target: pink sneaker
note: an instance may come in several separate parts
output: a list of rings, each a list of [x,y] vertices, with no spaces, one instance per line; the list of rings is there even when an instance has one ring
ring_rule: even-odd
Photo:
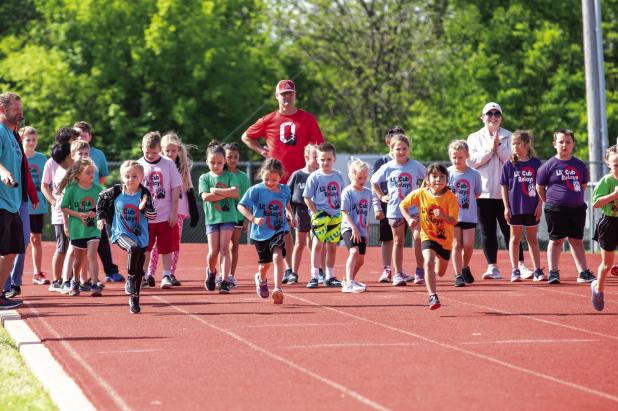
[[[43,285],[50,284],[50,282],[46,277],[46,273],[42,272],[40,272],[35,274],[34,273],[32,283],[38,285]]]

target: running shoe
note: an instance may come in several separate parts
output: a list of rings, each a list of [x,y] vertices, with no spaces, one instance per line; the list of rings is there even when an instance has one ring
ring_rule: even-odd
[[[462,270],[462,275],[466,284],[470,284],[474,283],[474,278],[469,267],[464,267]]]
[[[384,269],[379,279],[379,282],[382,283],[388,283],[392,281],[392,271],[390,267],[384,267]]]
[[[230,289],[228,281],[222,280],[218,287],[219,291],[219,294],[228,294],[230,293]]]
[[[550,270],[548,280],[548,284],[560,284],[560,275],[559,270]]]
[[[529,279],[533,277],[534,273],[534,271],[529,269],[524,263],[523,261],[519,261],[518,268],[520,272],[520,275],[521,279]]]
[[[433,294],[429,296],[429,306],[430,310],[435,310],[439,308],[440,308],[441,304],[438,298],[437,294]]]
[[[323,269],[321,268],[319,268],[318,281],[319,284],[324,283],[325,279],[325,275]]]
[[[414,284],[421,285],[425,284],[425,280],[424,278],[425,276],[424,269],[420,268],[417,268],[415,273],[414,280]]]
[[[141,309],[139,302],[139,295],[131,295],[129,299],[129,303],[130,313],[135,314],[140,313]]]
[[[63,283],[62,282],[61,280],[54,280],[50,285],[48,289],[51,292],[61,292]]]
[[[171,274],[170,277],[170,281],[171,279],[172,286],[176,287],[181,286],[181,282],[176,278],[174,274]]]
[[[584,271],[579,273],[577,280],[578,283],[590,283],[596,279],[596,278],[593,274],[589,269],[584,270]]]
[[[169,275],[164,275],[161,280],[160,284],[160,288],[163,289],[167,289],[172,288],[172,281]]]
[[[68,294],[71,296],[77,296],[80,294],[79,285],[79,281],[75,280],[72,280],[70,284],[70,288]]]
[[[102,294],[102,288],[97,284],[93,284],[90,291],[91,292],[91,296],[96,297],[101,296]]]
[[[92,287],[92,283],[89,279],[87,282],[82,284],[82,283],[79,284],[79,288],[80,292],[90,292]]]
[[[289,279],[289,277],[292,273],[292,270],[290,269],[286,269],[283,276],[282,281],[283,284],[287,284]]]
[[[454,285],[456,287],[464,287],[466,284],[464,278],[462,274],[458,274],[455,278],[455,282]]]
[[[521,276],[522,277],[521,273],[519,269],[513,269],[512,272],[510,281],[513,282],[521,282],[522,280]]]
[[[14,309],[22,305],[24,303],[20,300],[13,300],[5,298],[0,292],[0,310],[7,310]]]
[[[12,298],[17,296],[21,294],[21,287],[16,285],[11,285],[10,289],[4,293],[5,297],[8,298]]]
[[[124,276],[123,276],[119,273],[118,272],[108,275],[105,276],[105,281],[108,282],[124,282],[125,280]],[[154,287],[154,285],[150,286],[153,287]]]
[[[206,290],[210,291],[214,291],[216,287],[216,273],[210,272],[207,268],[207,275],[205,280],[204,283]]]
[[[341,287],[341,282],[335,277],[331,277],[331,278],[324,280],[324,286],[327,287],[333,288],[337,288]]]
[[[283,295],[283,290],[282,292],[281,288],[275,288],[272,293],[273,303],[278,305],[283,303],[284,296]]]
[[[227,282],[229,287],[232,288],[236,288],[237,286],[235,277],[230,275],[228,278]]]
[[[292,272],[288,277],[287,284],[290,285],[298,283],[298,274],[294,272]]]
[[[366,289],[366,285],[363,283],[356,280],[353,280],[351,281],[359,287],[363,287],[361,288]]]
[[[269,294],[268,285],[267,280],[263,281],[261,281],[259,273],[256,273],[255,276],[256,291],[257,295],[261,297],[262,298],[268,298]],[[316,286],[317,288],[317,284],[316,282]]]
[[[482,276],[483,279],[495,279],[497,280],[502,278],[501,274],[497,266],[488,266],[487,270]]]
[[[306,286],[306,288],[315,289],[313,288],[318,288],[319,281],[317,278],[313,278],[313,276],[309,281]]]
[[[50,284],[50,282],[46,277],[46,273],[42,272],[40,272],[35,274],[34,273],[32,283],[38,285],[43,285]]]
[[[536,282],[545,280],[544,279],[545,275],[542,269],[536,269],[534,272],[534,273],[533,281],[537,281]]]
[[[602,311],[604,308],[604,294],[598,291],[597,286],[598,286],[598,282],[595,278],[591,283],[592,303],[594,308],[598,311]]]
[[[62,285],[60,291],[61,294],[69,294],[69,293],[71,289],[71,281],[66,281],[62,283]]]
[[[396,273],[392,278],[392,285],[395,286],[405,286],[407,282],[406,283],[406,278],[401,274],[403,273]]]

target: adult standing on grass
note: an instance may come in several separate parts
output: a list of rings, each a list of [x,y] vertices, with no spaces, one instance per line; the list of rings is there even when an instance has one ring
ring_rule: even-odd
[[[510,240],[510,228],[504,216],[504,208],[499,181],[504,163],[509,160],[512,154],[511,143],[512,132],[501,127],[502,117],[502,107],[493,101],[484,106],[481,117],[484,127],[468,136],[467,141],[469,152],[468,164],[481,174],[482,191],[477,203],[478,220],[481,232],[481,243],[488,265],[486,272],[482,275],[482,279],[502,279],[501,274],[497,265],[498,244],[497,239],[497,228],[499,227],[504,237],[507,248]],[[523,250],[520,242],[519,249],[519,269],[523,278],[530,278],[532,272],[523,265]]]
[[[23,157],[21,148],[13,133],[23,119],[23,114],[21,97],[15,93],[5,92],[0,95],[0,241],[0,284],[4,284],[10,273],[16,255],[25,252],[22,221],[19,214],[19,210],[23,200],[23,191],[25,184],[22,171],[22,163]],[[0,309],[12,309],[20,306],[22,302],[18,300],[8,300],[3,293],[0,297]]]
[[[265,158],[275,158],[282,163],[285,172],[280,182],[285,184],[290,176],[297,170],[301,169],[305,166],[304,153],[305,147],[310,144],[318,145],[324,142],[324,138],[314,115],[296,107],[296,96],[295,83],[291,80],[280,80],[277,85],[275,91],[275,97],[279,105],[279,109],[260,118],[243,133],[242,140],[249,148]],[[285,259],[286,269],[283,282],[287,282],[287,278],[292,272],[291,257],[293,253],[289,252]],[[289,233],[285,236],[286,250],[292,250],[292,239]],[[258,142],[261,138],[265,138],[266,148]]]

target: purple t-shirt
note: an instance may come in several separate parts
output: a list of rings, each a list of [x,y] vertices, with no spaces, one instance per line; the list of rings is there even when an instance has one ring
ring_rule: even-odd
[[[500,185],[508,186],[508,197],[512,215],[533,215],[537,206],[539,200],[535,185],[536,183],[538,170],[541,165],[541,161],[534,157],[526,161],[519,161],[515,163],[508,161],[503,165],[500,181]]]
[[[553,157],[549,159],[539,168],[537,176],[537,185],[546,187],[546,203],[551,203],[557,205],[572,207],[579,207],[585,205],[583,185],[587,184],[589,180],[589,173],[585,164],[580,160],[574,157],[566,161]]]

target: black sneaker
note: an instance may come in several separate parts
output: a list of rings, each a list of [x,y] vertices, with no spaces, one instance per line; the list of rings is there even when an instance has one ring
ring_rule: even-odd
[[[469,267],[464,267],[462,270],[462,275],[464,280],[466,284],[471,284],[474,282],[474,278],[471,272]]]
[[[462,274],[460,274],[455,277],[455,281],[454,286],[457,287],[462,287],[466,285],[466,283]]]
[[[219,285],[219,293],[222,294],[229,294],[230,292],[230,290],[228,282],[224,280],[222,280]]]
[[[102,294],[102,289],[98,284],[94,284],[91,288],[91,295],[95,297],[103,295]]]
[[[437,294],[431,294],[429,298],[429,306],[430,310],[435,310],[439,308],[440,308],[441,304],[438,298]]]
[[[181,286],[181,282],[172,274],[171,276],[170,274],[170,278],[172,285],[172,286],[176,287]]]
[[[312,277],[308,283],[307,282],[306,288],[308,288],[313,289],[318,287],[318,279]]]
[[[49,286],[48,291],[53,292],[58,292],[60,293],[62,289],[62,284],[63,284],[61,280],[53,280]]]
[[[286,269],[283,276],[282,281],[283,284],[287,284],[289,280],[289,276],[292,274],[292,270],[290,269]]]
[[[80,292],[90,292],[92,287],[92,283],[89,279],[87,282],[82,284],[80,282],[79,288]]]
[[[287,284],[290,285],[298,283],[298,274],[293,272],[291,272],[287,280]]]
[[[19,300],[12,300],[5,298],[1,293],[0,295],[0,310],[8,310],[16,308],[22,305],[23,302]]]
[[[560,277],[559,270],[550,270],[548,280],[548,284],[560,284]]]
[[[216,273],[214,273],[210,272],[207,268],[207,276],[204,282],[204,283],[206,290],[210,291],[214,291],[216,287]]]
[[[584,270],[584,271],[579,273],[577,280],[578,283],[590,283],[596,279],[596,278],[593,274],[589,269]]]
[[[335,288],[339,288],[342,286],[340,281],[335,277],[331,277],[331,278],[324,280],[324,286],[327,287]]]
[[[16,285],[11,285],[11,288],[3,294],[7,298],[12,298],[21,294],[21,287]]]
[[[68,294],[72,296],[77,296],[80,294],[79,285],[79,281],[76,281],[75,279],[71,281],[70,288]]]
[[[141,310],[139,303],[139,295],[131,295],[129,299],[129,303],[130,313],[135,314],[139,313]]]
[[[146,277],[147,283],[150,288],[154,288],[155,286],[155,279],[153,275],[146,275]]]
[[[131,275],[129,274],[125,283],[124,288],[125,294],[130,295],[136,294],[136,285],[135,283],[136,279],[135,275]]]

